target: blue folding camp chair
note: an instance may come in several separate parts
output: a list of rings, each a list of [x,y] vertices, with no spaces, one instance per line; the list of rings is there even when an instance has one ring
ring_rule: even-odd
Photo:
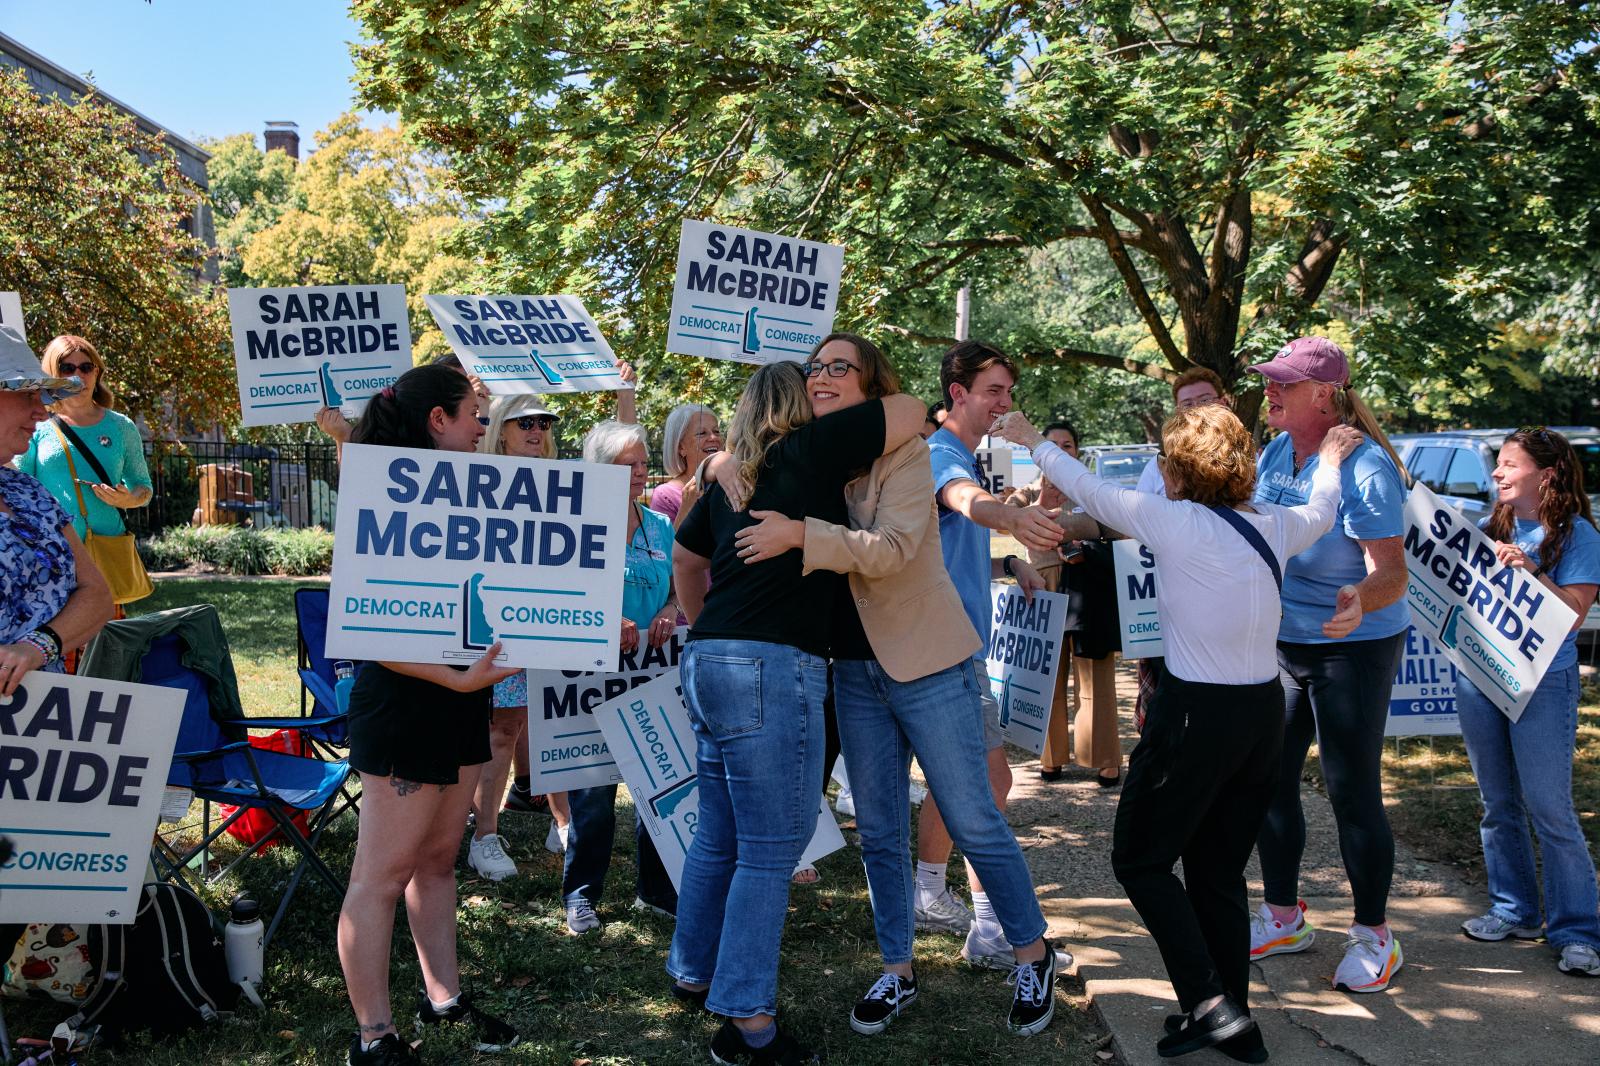
[[[231,659],[214,606],[201,605],[109,623],[86,655],[80,673],[177,689],[185,693],[185,704],[167,784],[190,789],[205,804],[201,840],[185,851],[155,849],[151,856],[162,879],[182,879],[191,862],[248,810],[264,811],[276,826],[269,835],[205,880],[216,881],[279,833],[300,856],[264,936],[267,943],[275,934],[308,867],[340,897],[345,885],[317,854],[316,847],[325,829],[349,804],[341,792],[352,771],[345,760],[325,760],[254,748],[246,740],[248,729],[293,730],[326,726],[327,717],[246,718],[230,712],[239,706]],[[233,805],[235,812],[212,827],[210,807],[214,803]],[[309,817],[303,833],[292,819],[301,811]],[[181,619],[181,626],[165,627]]]
[[[330,592],[326,587],[296,588],[294,595],[297,635],[298,673],[302,683],[300,697],[301,714],[329,718],[326,725],[306,728],[304,735],[320,749],[331,755],[337,754],[331,749],[348,747],[347,715],[339,713],[336,707],[334,661],[326,656],[325,651]]]

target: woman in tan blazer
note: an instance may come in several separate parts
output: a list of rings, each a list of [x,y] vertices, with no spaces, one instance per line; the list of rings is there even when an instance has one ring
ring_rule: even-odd
[[[914,912],[908,789],[910,759],[915,753],[952,835],[980,877],[1015,955],[1016,992],[1008,1024],[1022,1036],[1041,1031],[1051,1021],[1056,955],[1042,939],[1046,928],[1024,857],[989,788],[979,684],[971,658],[982,646],[944,566],[928,450],[922,440],[912,440],[874,462],[846,487],[849,529],[811,518],[801,522],[772,513],[751,512],[764,521],[737,534],[749,563],[800,548],[805,569],[847,572],[849,596],[835,604],[834,695],[842,749],[852,788],[884,973],[856,1004],[850,1019],[853,1030],[868,1035],[883,1031],[918,995],[912,960]],[[818,344],[805,366],[814,413],[819,416],[898,391],[896,372],[873,343],[852,334],[832,334]]]

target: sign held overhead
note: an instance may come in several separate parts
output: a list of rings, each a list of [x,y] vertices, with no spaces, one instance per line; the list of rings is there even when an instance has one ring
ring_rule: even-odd
[[[534,295],[466,296],[426,295],[423,300],[465,368],[496,394],[567,393],[632,389],[618,376],[616,356],[579,298],[568,295]]]

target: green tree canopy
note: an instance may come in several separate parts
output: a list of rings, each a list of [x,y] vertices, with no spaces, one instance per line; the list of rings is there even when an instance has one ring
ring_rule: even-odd
[[[220,280],[230,288],[249,285],[243,266],[243,252],[258,233],[276,224],[291,206],[305,206],[295,187],[296,161],[283,151],[263,152],[257,146],[254,134],[244,133],[206,143],[204,147],[213,154],[206,168],[216,224]]]
[[[117,394],[119,407],[160,433],[191,425],[208,425],[238,402],[224,307],[202,275],[208,249],[182,226],[203,196],[182,174],[170,149],[157,137],[141,132],[131,117],[91,97],[72,104],[38,98],[20,71],[0,73],[0,288],[20,292],[29,340],[37,352],[56,334],[80,334],[96,345],[107,365],[108,384]]]
[[[1026,354],[1163,377],[1198,362],[1230,381],[1294,333],[1326,327],[1356,352],[1364,382],[1404,398],[1423,381],[1442,389],[1498,346],[1505,321],[1595,303],[1567,283],[1595,243],[1600,178],[1594,4],[1569,0],[1328,0],[1312,5],[1266,0],[718,0],[526,5],[518,0],[356,0],[352,7],[371,40],[355,49],[364,102],[398,113],[424,145],[448,153],[463,193],[492,208],[470,235],[491,286],[580,293],[610,314],[609,331],[643,363],[662,350],[679,220],[702,216],[849,246],[841,322],[901,336],[900,360],[947,333],[955,287],[969,279],[980,294],[1005,292],[1032,253],[1060,242],[1087,242],[1116,271],[1116,300],[1136,316],[1136,335],[1115,335],[1057,320]],[[691,392],[721,372],[663,359],[645,376]]]

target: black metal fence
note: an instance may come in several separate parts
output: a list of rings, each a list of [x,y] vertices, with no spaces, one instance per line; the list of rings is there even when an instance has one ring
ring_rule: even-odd
[[[277,526],[299,528],[320,525],[333,529],[339,474],[336,447],[332,442],[262,445],[237,442],[155,440],[144,443],[155,495],[146,507],[123,512],[130,530],[140,536],[154,535],[171,526],[188,525],[196,522],[246,524],[261,528]]]

